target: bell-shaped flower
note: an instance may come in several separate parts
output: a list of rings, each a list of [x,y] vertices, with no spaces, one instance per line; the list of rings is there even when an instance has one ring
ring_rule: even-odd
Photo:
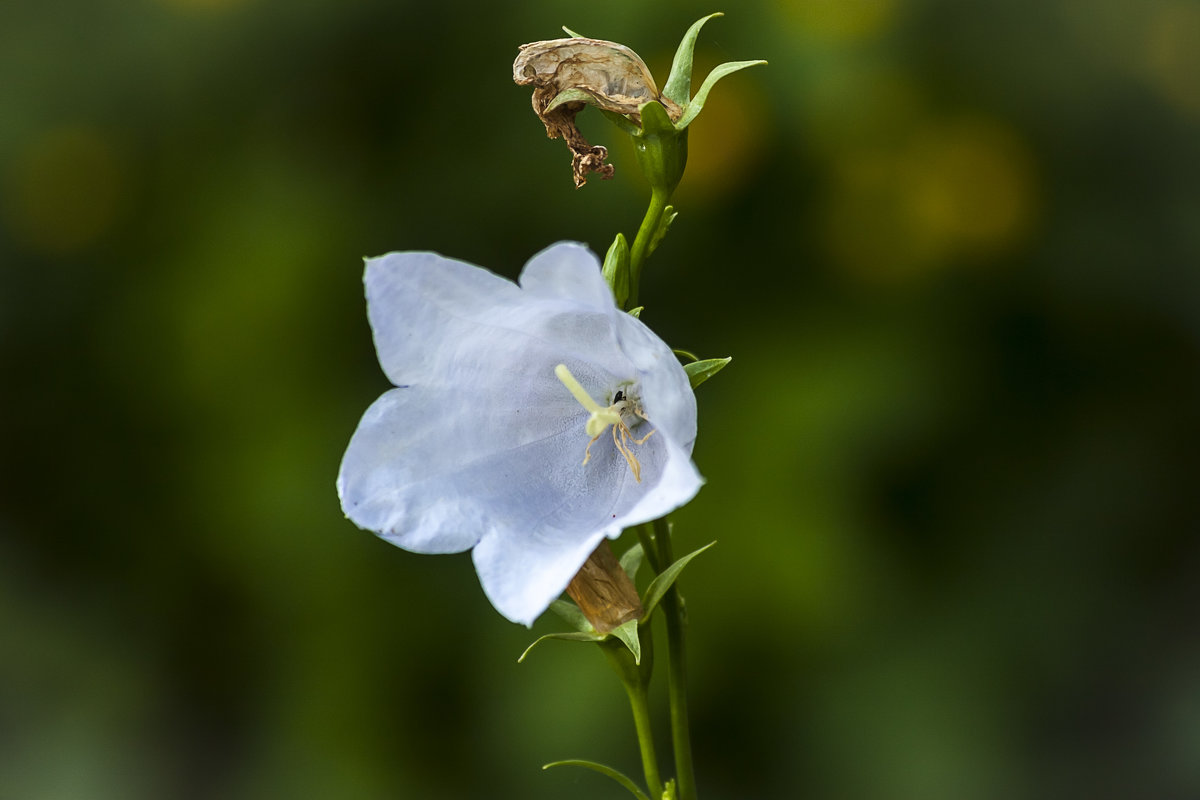
[[[696,403],[687,375],[670,348],[639,320],[618,309],[595,256],[581,244],[558,243],[527,262],[517,284],[478,267],[428,252],[394,253],[367,260],[365,278],[368,314],[381,367],[394,385],[366,411],[346,451],[336,483],[344,512],[354,523],[407,550],[420,553],[452,553],[471,549],[482,587],[497,610],[512,621],[530,625],[565,588],[600,542],[631,526],[656,519],[691,500],[703,482],[690,458],[696,432]]]

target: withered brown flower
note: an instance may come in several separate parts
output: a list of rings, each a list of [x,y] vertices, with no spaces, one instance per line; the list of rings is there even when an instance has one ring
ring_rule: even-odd
[[[606,163],[607,149],[601,145],[591,145],[575,126],[575,117],[587,104],[624,116],[635,125],[641,125],[640,109],[645,103],[657,101],[662,104],[673,121],[682,116],[682,108],[661,94],[643,60],[628,47],[609,41],[576,37],[535,42],[522,45],[513,66],[514,81],[519,85],[534,85],[532,105],[551,139],[563,137],[573,154],[572,166],[576,187],[584,185],[590,173],[598,173],[604,180],[612,177],[615,167]]]

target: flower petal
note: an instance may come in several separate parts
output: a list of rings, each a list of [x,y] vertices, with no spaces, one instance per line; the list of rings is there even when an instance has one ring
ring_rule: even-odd
[[[579,244],[560,243],[533,257],[522,272],[520,287],[477,267],[430,253],[397,253],[368,261],[365,278],[369,313],[382,366],[396,386],[370,406],[349,444],[337,481],[344,511],[354,522],[413,552],[456,552],[472,548],[483,588],[498,610],[509,619],[529,625],[566,586],[602,538],[618,536],[622,528],[654,519],[692,499],[702,481],[689,457],[695,434],[695,400],[685,374],[669,348],[641,323],[618,311],[595,256]],[[608,430],[589,446],[586,428],[588,414],[554,375],[558,363],[564,363],[589,394],[607,404],[618,387],[638,383],[650,421],[635,426],[634,439],[656,432],[642,443],[629,445],[641,464],[643,481],[637,483]]]
[[[686,372],[671,349],[641,321],[623,313],[617,320],[617,337],[622,353],[633,363],[639,374],[643,410],[653,425],[678,444],[687,454],[691,453],[696,435],[696,401]]]
[[[528,261],[521,273],[519,281],[524,291],[536,296],[571,300],[599,311],[612,312],[617,311],[611,290],[604,280],[600,263],[596,256],[584,245],[572,242],[561,242],[541,251]]]
[[[502,318],[507,310],[520,306],[520,291],[512,282],[473,265],[429,252],[403,252],[367,259],[364,280],[368,305],[368,314],[380,363],[389,379],[396,385],[402,385],[435,374],[464,335],[469,335],[481,320]]]
[[[552,366],[569,358],[595,362],[613,374],[629,371],[616,346],[610,317],[616,309],[601,274],[598,260],[581,246],[564,242],[543,252],[528,264],[521,277],[531,285],[528,292],[508,280],[476,266],[431,253],[395,253],[367,260],[365,277],[369,316],[381,365],[389,379],[398,386],[446,381],[448,363],[465,372],[503,372],[512,384],[516,352],[527,365],[541,353]]]
[[[643,481],[635,481],[626,462],[606,433],[591,445],[591,459],[585,466],[578,461],[555,472],[553,489],[541,500],[545,515],[521,525],[491,529],[474,549],[473,558],[484,590],[496,609],[509,619],[529,626],[564,590],[602,538],[616,538],[626,528],[656,519],[683,505],[693,498],[704,482],[686,452],[672,440],[656,433],[640,445],[631,445],[641,463]],[[577,447],[585,442],[576,438]],[[644,436],[649,430],[638,431]]]

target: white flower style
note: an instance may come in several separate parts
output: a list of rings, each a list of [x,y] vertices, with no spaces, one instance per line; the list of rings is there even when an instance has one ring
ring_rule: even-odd
[[[543,251],[527,262],[517,284],[476,266],[428,252],[393,253],[366,261],[365,282],[369,318],[381,367],[394,385],[368,408],[350,442],[336,482],[343,510],[355,524],[416,553],[452,553],[470,549],[485,594],[508,620],[529,625],[559,596],[598,544],[629,527],[655,519],[690,501],[703,482],[690,458],[696,434],[696,402],[687,376],[670,348],[640,321],[618,309],[595,256],[581,244],[562,242]]]

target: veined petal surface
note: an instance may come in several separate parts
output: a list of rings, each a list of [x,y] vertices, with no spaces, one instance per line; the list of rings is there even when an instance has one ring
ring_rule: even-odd
[[[696,428],[695,400],[686,375],[669,348],[642,323],[617,309],[595,256],[582,245],[561,242],[536,255],[524,268],[518,285],[478,267],[431,253],[394,253],[367,261],[365,276],[368,312],[381,365],[394,386],[369,407],[347,449],[337,482],[343,509],[353,522],[414,553],[448,553],[470,549],[485,593],[504,617],[528,625],[560,594],[602,538],[619,536],[621,529],[657,518],[690,500],[703,482],[690,459]],[[589,462],[583,465],[588,414],[554,374],[561,362],[598,403],[609,406],[618,390],[639,392],[646,420],[634,424],[633,437],[655,433],[633,449],[642,468],[639,483],[607,432],[591,445]]]

